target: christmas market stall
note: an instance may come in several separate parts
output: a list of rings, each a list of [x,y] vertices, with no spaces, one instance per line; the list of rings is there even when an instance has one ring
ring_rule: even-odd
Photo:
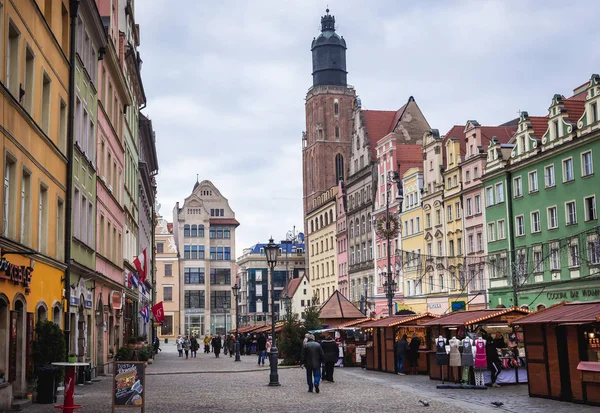
[[[429,352],[430,379],[482,386],[493,383],[497,386],[510,383],[526,383],[528,379],[527,374],[525,352],[522,341],[523,333],[509,324],[531,313],[527,310],[514,307],[480,310],[458,311],[440,317],[422,324],[428,328],[429,344],[433,351]],[[492,381],[492,375],[488,368],[492,363],[487,361],[493,357],[496,380]]]
[[[568,303],[563,302],[531,314],[512,323],[523,328],[528,375],[531,379],[528,384],[529,396],[553,399],[600,406],[600,301]]]
[[[430,338],[427,334],[427,329],[422,325],[439,317],[430,313],[422,314],[396,315],[365,322],[359,325],[362,331],[366,333],[368,344],[366,350],[366,369],[396,373],[396,363],[395,344],[406,334],[408,343],[418,336],[419,349],[415,354],[413,360],[417,365],[417,373],[428,373],[428,345]],[[404,364],[404,370],[409,372],[412,365],[411,360],[407,360]]]
[[[360,319],[364,319],[365,315],[351,302],[337,290],[323,303],[320,309],[319,318],[323,324],[323,328],[333,328],[345,323]]]

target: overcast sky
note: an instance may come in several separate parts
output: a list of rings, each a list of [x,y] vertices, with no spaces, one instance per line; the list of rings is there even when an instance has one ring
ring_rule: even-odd
[[[469,118],[493,126],[518,116],[518,110],[527,110],[530,115],[545,115],[555,92],[569,97],[574,89],[600,70],[600,30],[597,21],[597,4],[594,0],[573,2],[542,0],[409,1],[287,0],[272,1],[186,0],[136,0],[136,16],[141,34],[142,75],[148,104],[144,111],[152,120],[156,132],[159,163],[158,194],[162,215],[172,222],[172,211],[176,201],[182,202],[192,191],[196,178],[211,180],[228,200],[241,225],[237,231],[236,257],[244,249],[271,236],[280,241],[293,226],[302,230],[302,206],[301,134],[305,128],[304,101],[307,89],[312,85],[310,43],[320,32],[320,18],[328,5],[336,20],[337,32],[347,40],[348,83],[354,85],[365,109],[397,110],[412,94],[432,127],[444,133],[454,124],[464,125]]]

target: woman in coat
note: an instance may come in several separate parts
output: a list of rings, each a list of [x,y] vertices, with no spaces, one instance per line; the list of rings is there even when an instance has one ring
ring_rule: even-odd
[[[185,354],[185,358],[188,359],[189,351],[191,347],[191,342],[188,337],[189,336],[185,336],[183,343],[183,349]]]
[[[215,335],[212,340],[211,344],[216,357],[217,358],[218,358],[221,350],[221,345],[222,345],[220,336],[219,335]]]
[[[232,333],[232,335],[230,335],[227,341],[227,344],[230,357],[232,357],[235,351],[235,337]]]
[[[210,339],[208,334],[206,334],[203,340],[204,344],[204,353],[208,354],[210,349]]]
[[[175,344],[179,354],[179,358],[183,356],[183,339],[180,335],[177,339]]]

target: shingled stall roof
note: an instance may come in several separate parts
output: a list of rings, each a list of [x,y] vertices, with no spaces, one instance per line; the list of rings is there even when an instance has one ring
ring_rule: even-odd
[[[514,307],[510,308],[478,310],[462,311],[454,312],[422,324],[426,327],[436,327],[440,326],[445,327],[454,327],[467,326],[484,322],[485,323],[497,323],[510,322],[530,314],[529,310]]]
[[[390,316],[383,318],[375,320],[368,321],[360,324],[359,326],[360,328],[387,327],[391,327],[403,324],[413,323],[424,324],[431,319],[437,318],[440,316],[429,313],[422,313],[424,314],[402,315],[398,315]]]
[[[264,325],[257,329],[251,332],[254,333],[262,333],[271,332],[272,328],[271,324],[267,324],[269,325]],[[284,324],[284,322],[277,322],[275,326],[275,331],[277,332],[281,330],[281,328]]]
[[[260,328],[264,327],[264,325],[252,325],[254,326],[249,326],[239,327],[238,330],[239,333],[244,333],[251,332]],[[235,332],[235,330],[231,330],[234,332]]]
[[[582,302],[572,303],[562,302],[542,310],[538,311],[518,320],[512,322],[511,324],[517,325],[534,324],[583,324],[592,323],[596,321],[600,321],[600,301],[593,301],[589,302]]]
[[[351,319],[364,318],[365,316],[361,311],[337,290],[336,290],[321,307],[319,319]]]
[[[337,327],[340,328],[359,327],[362,323],[368,322],[373,320],[369,318],[361,318],[363,319],[358,319],[349,321],[338,325]]]

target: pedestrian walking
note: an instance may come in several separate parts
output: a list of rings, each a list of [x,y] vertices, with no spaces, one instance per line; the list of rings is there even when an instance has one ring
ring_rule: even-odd
[[[418,375],[418,361],[419,349],[421,345],[421,341],[417,334],[414,333],[410,342],[409,346],[408,359],[410,366],[410,370],[411,374]]]
[[[239,335],[239,339],[240,353],[242,355],[246,354],[245,352],[246,342],[246,338],[244,334],[240,333]]]
[[[208,334],[205,334],[204,341],[203,339],[204,345],[204,353],[207,354],[210,352],[210,339]]]
[[[196,358],[198,347],[199,349],[199,345],[197,340],[195,336],[192,336],[191,340],[190,338],[191,350],[191,357]]]
[[[185,354],[185,358],[188,359],[189,351],[191,347],[191,343],[187,335],[186,335],[183,342],[183,350]]]
[[[229,354],[231,358],[232,357],[235,351],[235,335],[231,334],[228,338],[227,342],[227,346],[229,350]]]
[[[501,361],[499,357],[498,352],[491,336],[487,337],[486,346],[486,354],[488,369],[491,373],[491,386],[496,388],[501,387],[496,381],[501,369]]]
[[[409,346],[407,340],[407,336],[405,333],[400,340],[396,342],[395,349],[396,358],[397,362],[397,375],[404,375],[404,364],[406,356],[409,350]]]
[[[265,335],[261,333],[257,339],[257,349],[258,361],[258,365],[261,365],[261,361],[262,361],[262,365],[264,365],[265,358],[266,344],[266,340]]]
[[[266,343],[266,354],[268,358],[269,362],[269,367],[271,364],[271,358],[272,338],[273,337],[269,336]]]
[[[303,347],[301,353],[301,362],[303,367],[306,368],[306,372],[308,388],[308,392],[313,392],[313,376],[314,378],[314,388],[316,393],[320,393],[320,389],[319,387],[321,375],[321,370],[320,368],[325,359],[325,355],[319,343],[314,341],[314,337],[311,333],[307,338],[307,342]]]
[[[163,351],[160,348],[160,341],[158,337],[156,336],[154,339],[153,345],[154,349],[154,354],[156,355],[159,351]]]
[[[175,344],[178,351],[179,356],[177,357],[183,357],[183,341],[182,336],[179,336],[176,341]]]
[[[334,339],[328,334],[321,343],[321,347],[325,355],[325,373],[323,377],[323,381],[334,382],[333,376],[335,364],[338,360],[339,352],[338,346]]]
[[[209,348],[209,352],[213,352],[214,350],[214,348],[212,344],[213,342],[213,336],[211,333],[209,336],[209,343],[210,347]]]
[[[220,339],[219,335],[215,335],[212,339],[211,343],[212,349],[214,353],[216,358],[219,358],[220,353],[221,349],[221,337]]]

